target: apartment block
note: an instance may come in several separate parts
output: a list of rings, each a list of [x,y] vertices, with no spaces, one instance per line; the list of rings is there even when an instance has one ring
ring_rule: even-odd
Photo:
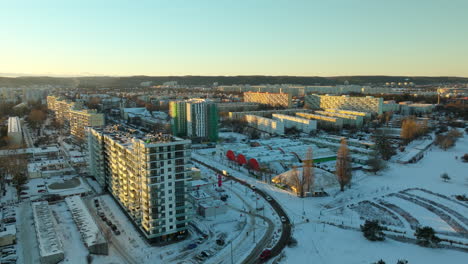
[[[187,198],[188,187],[191,170],[189,163],[190,159],[191,141],[169,135],[157,134],[147,134],[137,130],[119,126],[109,126],[102,128],[86,128],[88,143],[89,172],[96,178],[103,188],[107,189],[146,238],[153,242],[159,242],[168,241],[187,234],[187,226],[190,220],[191,208]]]
[[[292,95],[288,93],[280,93],[258,92],[245,92],[244,95],[244,102],[253,102],[265,105],[267,105],[275,107],[283,107],[290,108],[292,105]]]
[[[7,135],[10,139],[10,143],[14,145],[20,145],[23,143],[23,139],[21,123],[19,117],[9,117],[8,122],[8,126]]]
[[[246,115],[245,118],[248,124],[253,127],[261,131],[266,132],[271,134],[284,135],[284,126],[282,122],[278,120],[275,120],[268,118],[252,115]]]
[[[67,100],[54,96],[47,96],[47,103],[48,109],[54,112],[56,120],[61,124],[65,124],[64,123],[69,121],[71,117],[70,115],[70,111],[73,110],[79,110],[83,108],[82,103],[78,102],[74,102]]]
[[[316,130],[317,128],[317,122],[318,121],[309,119],[293,116],[284,115],[280,114],[274,114],[273,113],[272,118],[281,122],[284,126],[284,128],[290,128],[294,127],[297,129],[306,133],[309,133]]]
[[[284,109],[280,110],[268,110],[254,111],[234,112],[229,112],[229,119],[242,119],[247,115],[253,115],[265,117],[271,117],[273,113],[274,114],[294,115],[296,112],[300,112],[309,113],[313,112],[312,110],[304,109]]]
[[[86,127],[97,127],[104,126],[105,123],[104,114],[98,113],[95,109],[91,110],[87,109],[88,110],[70,110],[69,114],[70,118],[69,120],[70,124],[70,130],[72,135],[76,138],[81,140],[85,138],[84,129]]]
[[[318,127],[321,128],[325,128],[342,129],[343,127],[343,120],[340,118],[321,115],[308,113],[296,113],[297,116],[309,119],[317,120]]]
[[[341,118],[343,121],[343,125],[346,125],[351,127],[355,127],[359,128],[363,126],[364,120],[362,116],[346,114],[333,112],[323,111],[315,111],[315,113],[321,115],[325,116]]]
[[[192,99],[185,101],[176,101],[170,102],[170,116],[172,117],[171,126],[173,134],[177,136],[188,137],[194,140],[199,141],[208,140],[215,143],[218,139],[218,122],[219,118],[217,105],[210,101],[203,99]]]
[[[360,97],[351,96],[345,95],[338,96],[324,95],[312,95],[305,96],[305,104],[308,108],[313,109],[335,109],[356,111],[365,112],[373,114],[383,114],[383,98],[377,98],[372,96]]]

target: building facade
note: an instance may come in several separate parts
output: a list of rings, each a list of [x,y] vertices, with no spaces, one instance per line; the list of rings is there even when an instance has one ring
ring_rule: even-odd
[[[99,127],[104,126],[105,122],[104,115],[105,114],[99,113],[95,109],[91,110],[70,110],[69,114],[70,116],[69,123],[70,121],[70,128],[71,134],[77,139],[82,140],[85,138],[84,127]]]
[[[383,113],[383,98],[377,98],[372,96],[360,97],[351,96],[345,95],[340,96],[322,95],[312,95],[305,96],[305,104],[308,108],[313,109],[335,109],[357,111],[365,112],[379,115]]]
[[[69,101],[55,96],[47,96],[47,103],[48,109],[54,112],[56,120],[61,124],[65,124],[64,123],[69,121],[71,116],[70,115],[71,110],[79,110],[83,108],[82,103]]]
[[[202,99],[192,99],[185,101],[176,101],[170,102],[170,114],[172,118],[171,125],[173,135],[181,137],[188,137],[194,140],[208,140],[215,143],[218,139],[218,122],[219,118],[217,105],[213,102]]]
[[[284,125],[281,121],[263,117],[252,115],[246,115],[245,118],[248,124],[253,127],[261,131],[266,132],[271,134],[284,135]]]
[[[8,122],[8,126],[7,135],[10,140],[10,144],[17,145],[17,146],[22,145],[23,141],[22,129],[21,124],[19,117],[14,116],[16,117],[9,117]]]
[[[296,113],[297,116],[309,119],[316,120],[319,128],[323,128],[342,129],[343,127],[343,120],[340,118],[321,115],[308,113]]]
[[[281,107],[290,108],[292,105],[292,95],[288,93],[280,93],[258,92],[245,92],[244,95],[244,102],[252,102],[275,107]]]
[[[286,128],[291,128],[293,127],[305,133],[309,133],[316,130],[317,128],[317,121],[299,117],[285,115],[279,114],[273,114],[272,117],[275,120],[277,120],[283,123],[285,129]]]
[[[187,199],[188,186],[191,173],[189,163],[190,159],[191,141],[178,138],[171,135],[153,134],[146,134],[136,130],[122,127],[109,127],[102,128],[86,128],[88,140],[89,154],[89,172],[95,177],[102,187],[108,190],[130,218],[148,240],[156,242],[168,241],[187,234],[187,226],[190,220],[191,208]]]

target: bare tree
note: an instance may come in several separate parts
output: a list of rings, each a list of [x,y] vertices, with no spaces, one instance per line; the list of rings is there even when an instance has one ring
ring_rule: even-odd
[[[348,146],[347,145],[346,139],[343,138],[341,141],[341,145],[339,149],[337,154],[336,167],[336,174],[338,181],[340,185],[340,190],[344,192],[344,187],[348,184],[350,184],[352,176],[351,171],[351,164]]]

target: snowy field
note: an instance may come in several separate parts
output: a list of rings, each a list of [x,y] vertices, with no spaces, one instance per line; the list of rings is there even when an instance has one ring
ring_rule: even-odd
[[[371,201],[375,203],[382,201],[393,204],[410,214],[421,225],[428,225],[443,233],[442,237],[452,234],[457,238],[456,226],[468,229],[463,217],[468,217],[466,205],[455,200],[454,195],[468,194],[468,163],[463,163],[459,158],[468,151],[468,139],[466,135],[459,140],[454,148],[444,151],[433,145],[427,152],[423,159],[414,164],[405,164],[389,163],[389,168],[375,175],[359,171],[354,171],[352,185],[341,193],[338,186],[325,189],[330,195],[329,197],[300,199],[287,192],[249,177],[244,172],[229,168],[209,158],[208,153],[193,153],[194,157],[222,169],[227,169],[231,175],[241,178],[265,190],[281,204],[294,224],[294,236],[298,241],[298,246],[294,248],[287,248],[280,263],[371,263],[383,258],[388,263],[395,263],[399,259],[406,259],[411,263],[467,263],[468,253],[451,249],[430,249],[421,247],[411,243],[404,243],[389,239],[382,242],[370,242],[363,237],[361,232],[353,229],[347,230],[322,223],[330,222],[356,228],[363,223],[362,214],[349,208],[362,202]],[[384,206],[385,217],[395,229],[406,231],[409,237],[415,231],[406,219],[390,208]],[[452,179],[444,183],[439,176],[446,171]],[[459,233],[458,238],[461,242],[466,240]],[[310,223],[305,222],[303,218],[310,218]],[[446,215],[454,221],[444,219]],[[428,210],[435,206],[435,211]],[[375,211],[376,216],[382,212]]]

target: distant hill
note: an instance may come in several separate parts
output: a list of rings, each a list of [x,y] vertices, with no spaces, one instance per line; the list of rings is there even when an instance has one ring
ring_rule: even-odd
[[[50,84],[54,85],[75,86],[91,88],[112,87],[135,87],[146,81],[152,81],[154,85],[162,84],[169,81],[176,81],[180,84],[185,85],[212,85],[215,81],[220,85],[247,84],[253,85],[268,84],[286,84],[309,85],[332,85],[343,84],[346,80],[351,84],[364,85],[368,84],[379,85],[389,82],[401,82],[410,81],[420,85],[435,84],[468,83],[468,78],[460,77],[427,77],[395,76],[347,76],[325,77],[285,76],[259,76],[253,75],[251,76],[139,76],[117,77],[37,77],[0,77],[0,87],[16,87],[35,84],[40,85]]]

